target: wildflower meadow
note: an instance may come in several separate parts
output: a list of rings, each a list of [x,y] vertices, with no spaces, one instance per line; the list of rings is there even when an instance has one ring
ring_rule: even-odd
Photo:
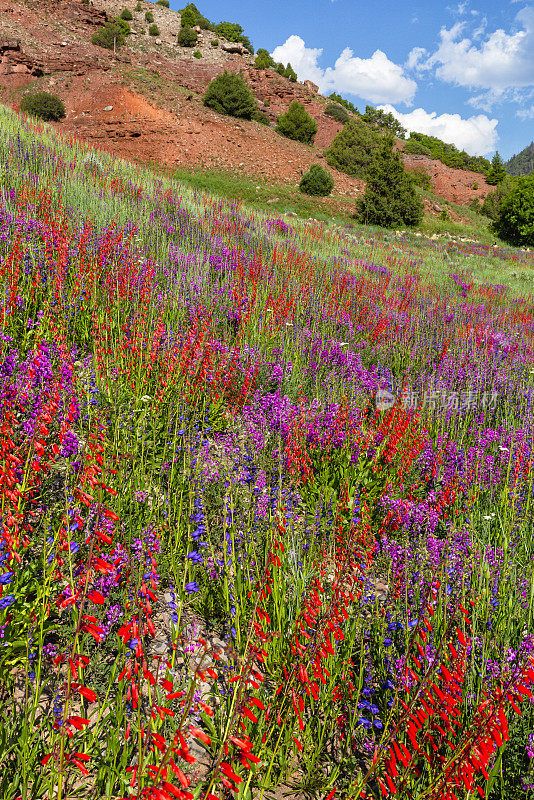
[[[179,800],[274,799],[513,800],[530,796],[534,747],[534,582],[533,569],[534,307],[531,295],[513,296],[504,277],[511,271],[532,274],[533,253],[466,242],[373,232],[360,226],[269,216],[99,153],[0,107],[0,797],[4,800],[115,799]]]

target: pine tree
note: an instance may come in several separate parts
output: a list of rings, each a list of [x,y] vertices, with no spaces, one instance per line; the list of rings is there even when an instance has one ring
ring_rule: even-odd
[[[302,104],[295,100],[291,104],[289,108],[285,114],[279,116],[276,131],[286,137],[298,141],[308,144],[312,143],[318,128],[316,121],[308,114],[305,108]]]
[[[423,205],[417,194],[413,180],[406,172],[399,155],[393,149],[393,138],[384,137],[379,148],[373,156],[366,173],[366,187],[364,195],[357,203],[357,216],[362,222],[389,228],[418,225],[423,216]]]
[[[534,172],[529,175],[511,179],[510,187],[507,193],[500,199],[497,218],[493,226],[496,233],[505,241],[517,246],[534,246]]]
[[[359,118],[355,118],[348,121],[334,139],[331,146],[325,152],[326,160],[329,165],[351,176],[363,178],[374,153],[380,146],[382,139],[381,134]]]
[[[296,82],[297,80],[297,74],[292,67],[290,63],[288,63],[284,74],[285,77],[292,82]]]
[[[184,28],[193,28],[197,23],[195,14],[190,6],[186,6],[181,13],[181,26]]]
[[[267,50],[263,48],[259,48],[257,52],[255,61],[253,66],[258,69],[266,69],[276,66],[274,61]]]
[[[491,162],[491,167],[486,177],[486,182],[491,185],[497,185],[503,181],[507,174],[504,164],[497,150]]]
[[[377,109],[367,104],[365,112],[362,116],[362,120],[375,127],[385,131],[399,138],[404,139],[406,135],[407,131],[394,116],[392,113],[387,113],[380,109]]]
[[[256,101],[248,86],[240,75],[224,71],[211,81],[205,93],[203,101],[204,105],[211,108],[219,113],[250,120],[256,111]]]

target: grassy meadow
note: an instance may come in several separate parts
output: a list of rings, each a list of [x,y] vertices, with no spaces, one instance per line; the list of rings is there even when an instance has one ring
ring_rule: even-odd
[[[532,796],[534,649],[533,511],[534,359],[533,254],[503,246],[366,229],[344,219],[310,221],[243,202],[205,191],[203,183],[167,177],[92,151],[0,106],[0,796],[3,800],[194,799],[417,800],[513,800]]]

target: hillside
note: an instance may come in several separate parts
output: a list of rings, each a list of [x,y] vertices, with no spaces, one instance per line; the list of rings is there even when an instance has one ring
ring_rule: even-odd
[[[133,10],[132,32],[123,48],[115,54],[89,43],[93,31],[124,8],[124,3],[113,0],[96,0],[89,4],[72,0],[53,2],[46,0],[0,0],[0,99],[16,108],[25,89],[43,89],[57,93],[66,105],[67,116],[60,126],[65,132],[117,155],[174,168],[219,170],[237,173],[268,182],[296,186],[303,172],[318,159],[323,159],[322,150],[329,145],[342,126],[324,113],[327,100],[318,94],[314,85],[290,82],[272,70],[256,70],[251,55],[233,52],[235,45],[217,36],[218,45],[213,47],[214,33],[203,30],[196,48],[203,57],[195,58],[192,49],[178,47],[176,39],[180,26],[179,13],[142,0],[139,13]],[[242,72],[258,100],[258,107],[269,116],[271,127],[221,116],[202,106],[201,97],[211,79],[224,70]],[[445,200],[464,205],[476,197],[483,199],[490,189],[480,174],[452,169],[433,159],[406,156],[406,167],[421,166],[431,175],[434,192]],[[273,129],[276,119],[295,99],[304,104],[319,126],[313,148],[278,136]],[[365,184],[332,169],[335,185],[333,195],[324,204],[348,212]],[[156,37],[148,36],[144,14],[150,9],[161,33]],[[436,217],[440,212],[429,202],[426,211]]]
[[[526,147],[518,154],[513,156],[505,165],[506,170],[512,175],[520,176],[530,174],[534,169],[534,141],[532,141],[530,145]]]
[[[525,800],[532,767],[525,747],[532,729],[534,538],[533,533],[534,327],[533,252],[381,232],[354,224],[288,219],[199,191],[126,160],[116,159],[0,106],[0,703],[0,800],[175,800],[300,800],[474,798]],[[501,764],[500,780],[491,788],[493,762]],[[457,790],[464,776],[478,792]]]

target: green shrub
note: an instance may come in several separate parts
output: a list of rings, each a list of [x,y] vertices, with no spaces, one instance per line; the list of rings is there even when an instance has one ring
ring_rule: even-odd
[[[477,182],[475,182],[472,187],[474,191],[475,190],[478,190],[479,187]]]
[[[326,107],[324,113],[342,124],[345,124],[349,121],[350,117],[347,110],[340,105],[335,103],[329,103]]]
[[[157,25],[152,23],[149,27],[148,32],[150,36],[156,37],[160,35],[160,31]]]
[[[409,171],[410,176],[415,185],[427,190],[432,188],[432,185],[430,177],[428,173],[424,168],[420,167],[416,167],[415,169]]]
[[[392,113],[387,113],[381,109],[377,109],[367,104],[365,112],[361,118],[370,125],[398,138],[404,139],[407,132],[402,126]]]
[[[304,174],[300,182],[299,187],[300,191],[305,194],[315,196],[328,196],[331,192],[334,186],[334,181],[330,173],[325,170],[320,164],[313,164],[308,172]]]
[[[481,213],[493,221],[496,221],[499,215],[499,208],[501,200],[510,192],[515,185],[515,181],[511,176],[507,176],[496,188],[495,190],[488,193],[484,199],[481,206]]]
[[[133,19],[133,15],[131,11],[129,9],[125,8],[126,9],[123,9],[119,17],[123,20],[129,21]]]
[[[194,50],[193,56],[198,59],[202,58],[203,57],[201,52],[197,50],[195,52]]]
[[[431,158],[432,154],[431,151],[421,143],[415,139],[409,138],[406,142],[404,146],[404,152],[407,153],[417,155],[425,155]]]
[[[406,143],[405,152],[426,155],[456,169],[461,169],[470,170],[486,174],[491,167],[490,161],[480,156],[471,156],[464,151],[459,151],[454,144],[445,142],[436,137],[412,131],[409,138]]]
[[[274,67],[275,63],[273,59],[267,50],[263,48],[259,48],[257,52],[256,57],[254,64],[254,67],[258,69],[266,69]]]
[[[177,39],[179,46],[191,48],[194,47],[198,40],[198,35],[196,31],[189,27],[182,26],[179,31]]]
[[[277,132],[288,138],[308,144],[311,144],[317,132],[317,123],[307,112],[305,108],[302,104],[295,100],[284,115],[279,116],[276,128]]]
[[[131,29],[129,24],[126,20],[119,18],[113,20],[114,23],[121,29],[123,36],[127,36],[131,34]]]
[[[224,21],[215,26],[215,32],[220,36],[232,42],[241,42],[248,51],[252,54],[254,54],[254,49],[251,42],[245,34],[241,25]]]
[[[413,181],[404,169],[399,154],[393,151],[393,137],[380,137],[379,146],[375,151],[366,172],[366,186],[364,194],[357,202],[357,216],[362,222],[389,228],[395,228],[418,225],[423,217],[424,207],[416,192]]]
[[[260,123],[265,125],[270,126],[270,120],[269,116],[264,111],[256,110],[253,114],[252,119]]]
[[[343,106],[347,110],[355,115],[359,115],[358,109],[349,101],[348,101],[340,95],[333,92],[327,98],[331,100],[338,104]]]
[[[182,47],[194,47],[198,41],[198,33],[191,28],[185,28],[182,26],[178,34],[178,44]]]
[[[135,9],[136,12],[140,12],[142,11],[142,7],[141,2],[137,2]]]
[[[487,194],[482,203],[481,209],[481,213],[493,221],[496,221],[498,217],[500,197],[498,191],[492,191]]]
[[[156,0],[156,4],[160,6],[162,6],[166,8],[170,8],[170,4],[169,0]]]
[[[153,23],[154,21],[154,17],[152,12],[151,11],[147,11],[146,13],[145,11],[145,21],[148,23]]]
[[[200,13],[197,7],[193,3],[189,3],[184,8],[180,10],[181,18],[181,25],[189,27],[193,27],[198,25],[202,30],[213,30],[214,27],[210,21]]]
[[[115,21],[108,21],[104,26],[99,28],[91,37],[91,43],[104,48],[112,50],[115,48],[120,48],[124,42],[125,35],[123,30]]]
[[[181,26],[183,27],[190,28],[194,27],[197,23],[196,22],[196,17],[193,11],[190,7],[186,7],[181,13]]]
[[[351,176],[363,178],[374,153],[380,148],[383,137],[375,130],[357,117],[348,121],[337,135],[330,146],[325,152],[327,163],[331,166]]]
[[[494,231],[503,239],[510,244],[518,246],[534,246],[534,172],[526,176],[521,176],[516,180],[510,181],[509,187],[500,198],[497,218],[493,225]]]
[[[285,71],[285,67],[283,63],[280,62],[275,64],[274,68],[279,75],[284,76]]]
[[[60,98],[53,94],[44,91],[36,93],[24,95],[20,104],[20,110],[34,117],[47,121],[57,121],[64,118],[66,114],[64,105]]]
[[[219,41],[216,39],[211,41],[211,46],[215,48],[219,46]]]
[[[211,81],[203,98],[204,105],[222,114],[250,120],[256,110],[256,104],[253,94],[241,76],[225,71]]]

